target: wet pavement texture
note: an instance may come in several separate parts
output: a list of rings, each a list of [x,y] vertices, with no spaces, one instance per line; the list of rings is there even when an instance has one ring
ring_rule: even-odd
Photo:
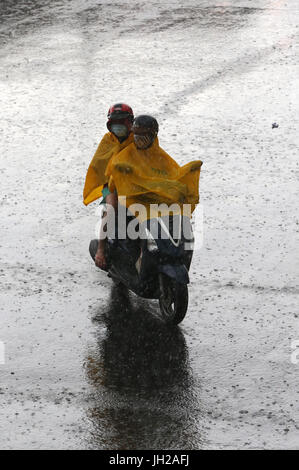
[[[0,364],[0,449],[122,449],[299,448],[298,365],[291,363],[291,342],[299,339],[298,308],[298,194],[298,34],[299,4],[294,0],[186,1],[158,2],[74,0],[28,1],[1,0],[0,8],[0,85],[1,115],[0,138],[1,209],[0,280],[0,339],[5,345],[5,364]],[[98,217],[98,203],[85,208],[82,203],[82,192],[87,166],[105,129],[106,113],[110,103],[127,101],[137,114],[152,113],[160,120],[160,145],[181,164],[202,158],[201,201],[204,211],[204,244],[195,254],[191,268],[190,305],[187,316],[179,328],[168,329],[159,318],[157,305],[117,291],[105,274],[96,270],[88,256],[89,239],[94,238]]]

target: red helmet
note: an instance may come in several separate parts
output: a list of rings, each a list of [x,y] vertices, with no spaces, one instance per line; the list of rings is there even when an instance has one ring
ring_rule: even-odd
[[[117,103],[119,104],[115,104],[109,108],[108,115],[107,114],[108,120],[108,122],[114,120],[123,120],[129,118],[133,123],[134,117],[134,116],[132,108],[126,104],[122,103]]]
[[[113,126],[116,124],[120,124],[125,125],[127,130],[126,137],[122,135],[122,137],[118,137],[121,142],[128,136],[131,131],[132,124],[134,119],[134,116],[132,108],[126,104],[122,103],[118,103],[110,107],[108,112],[108,116],[107,127],[109,131],[113,133]]]

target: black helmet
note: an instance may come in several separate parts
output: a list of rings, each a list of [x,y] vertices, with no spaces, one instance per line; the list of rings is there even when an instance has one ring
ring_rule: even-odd
[[[156,134],[157,136],[159,129],[159,128],[157,120],[153,117],[149,115],[139,115],[134,119],[133,123],[133,127],[132,129],[134,133],[134,129],[141,129],[147,130],[148,133],[151,132]]]
[[[145,149],[150,147],[153,143],[158,133],[159,128],[157,120],[153,117],[149,115],[141,115],[137,116],[133,122],[132,130],[134,134],[134,140],[136,145],[138,149]]]

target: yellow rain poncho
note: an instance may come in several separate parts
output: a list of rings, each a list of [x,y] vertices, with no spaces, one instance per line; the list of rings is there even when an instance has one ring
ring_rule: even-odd
[[[121,195],[126,197],[126,205],[128,208],[133,204],[141,204],[145,206],[146,210],[146,215],[136,215],[141,220],[155,216],[152,204],[177,204],[182,208],[183,204],[190,204],[191,213],[199,201],[199,182],[200,170],[202,163],[200,160],[189,163],[181,167],[159,146],[158,138],[156,138],[152,146],[145,150],[138,150],[135,145],[134,142],[112,158],[107,166],[106,175],[109,180],[109,187],[110,191],[116,189],[122,203]],[[159,209],[158,213],[162,213]]]
[[[104,136],[101,141],[91,162],[87,172],[83,194],[84,205],[87,205],[94,201],[102,196],[102,190],[105,183],[108,183],[108,179],[105,173],[108,164],[112,156],[118,153],[133,142],[133,134],[130,134],[124,142],[120,143],[116,137],[112,133],[108,132]]]

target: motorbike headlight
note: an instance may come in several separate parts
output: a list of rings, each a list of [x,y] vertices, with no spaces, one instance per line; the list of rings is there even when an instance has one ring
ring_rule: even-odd
[[[148,229],[146,229],[147,247],[148,251],[153,252],[158,250],[158,247],[156,242],[154,238]]]

